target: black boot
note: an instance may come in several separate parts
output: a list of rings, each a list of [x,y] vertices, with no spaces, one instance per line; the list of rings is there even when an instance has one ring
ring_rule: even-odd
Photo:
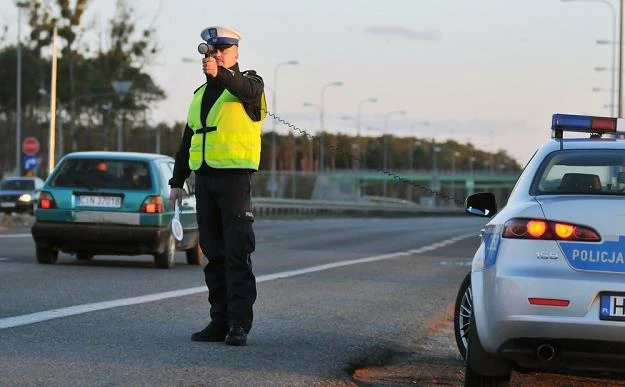
[[[213,342],[217,342],[224,341],[228,332],[228,325],[225,323],[219,323],[212,320],[207,327],[200,331],[192,334],[191,339],[193,341]]]
[[[225,342],[227,345],[238,346],[245,346],[247,341],[247,334],[245,329],[240,325],[232,325],[229,330],[225,338]]]

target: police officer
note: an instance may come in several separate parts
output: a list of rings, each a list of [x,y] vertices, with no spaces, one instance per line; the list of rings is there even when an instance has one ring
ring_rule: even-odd
[[[176,158],[173,176],[169,183],[172,188],[170,198],[172,209],[176,202],[180,203],[184,193],[181,187],[191,171],[195,172],[197,212],[201,248],[209,262],[204,268],[205,279],[209,292],[211,322],[202,330],[191,335],[193,341],[225,341],[229,345],[246,345],[253,318],[253,305],[256,299],[256,282],[251,263],[251,254],[255,249],[255,238],[252,225],[254,219],[251,202],[250,175],[259,168],[261,143],[261,125],[266,113],[263,80],[253,71],[240,71],[238,64],[238,45],[241,38],[239,33],[233,29],[221,27],[209,27],[202,31],[201,36],[204,41],[198,49],[205,54],[203,69],[207,81],[195,91],[189,109],[186,126]]]

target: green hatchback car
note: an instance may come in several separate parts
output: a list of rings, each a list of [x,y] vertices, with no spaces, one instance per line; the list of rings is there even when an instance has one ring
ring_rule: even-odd
[[[184,198],[180,210],[180,221],[183,227],[183,237],[181,241],[175,239],[170,229],[175,209],[170,208],[168,179],[172,176],[174,159],[166,155],[126,152],[76,152],[64,156],[47,179],[41,191],[31,232],[36,244],[36,256],[39,263],[52,264],[56,262],[60,251],[73,254],[80,260],[90,260],[96,255],[132,255],[149,254],[154,256],[155,265],[160,268],[173,268],[176,250],[185,250],[187,264],[198,265],[202,263],[203,255],[199,245],[199,236],[196,218],[196,203],[191,184],[187,181],[184,188],[187,194]]]

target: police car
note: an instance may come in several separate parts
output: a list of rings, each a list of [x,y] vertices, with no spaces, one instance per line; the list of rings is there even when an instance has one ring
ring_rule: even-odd
[[[575,373],[579,371],[625,372],[625,138],[625,119],[559,114],[554,114],[552,120],[552,138],[538,149],[521,174],[504,208],[499,213],[493,194],[477,193],[466,198],[465,208],[468,213],[491,218],[482,232],[482,242],[473,258],[470,277],[463,282],[458,297],[455,316],[456,334],[461,352],[466,344],[465,385],[505,385],[513,369]],[[575,138],[564,132],[577,132]]]

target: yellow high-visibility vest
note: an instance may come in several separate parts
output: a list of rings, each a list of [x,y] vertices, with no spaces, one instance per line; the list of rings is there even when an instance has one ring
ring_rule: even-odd
[[[227,90],[223,92],[211,108],[204,124],[201,120],[201,101],[207,85],[205,84],[195,92],[189,108],[187,123],[194,133],[192,137],[189,152],[189,166],[191,170],[198,170],[204,161],[213,168],[237,168],[258,170],[260,161],[261,143],[261,132],[262,122],[266,115],[266,105],[264,92],[261,97],[261,120],[253,121],[246,112],[241,101]]]

